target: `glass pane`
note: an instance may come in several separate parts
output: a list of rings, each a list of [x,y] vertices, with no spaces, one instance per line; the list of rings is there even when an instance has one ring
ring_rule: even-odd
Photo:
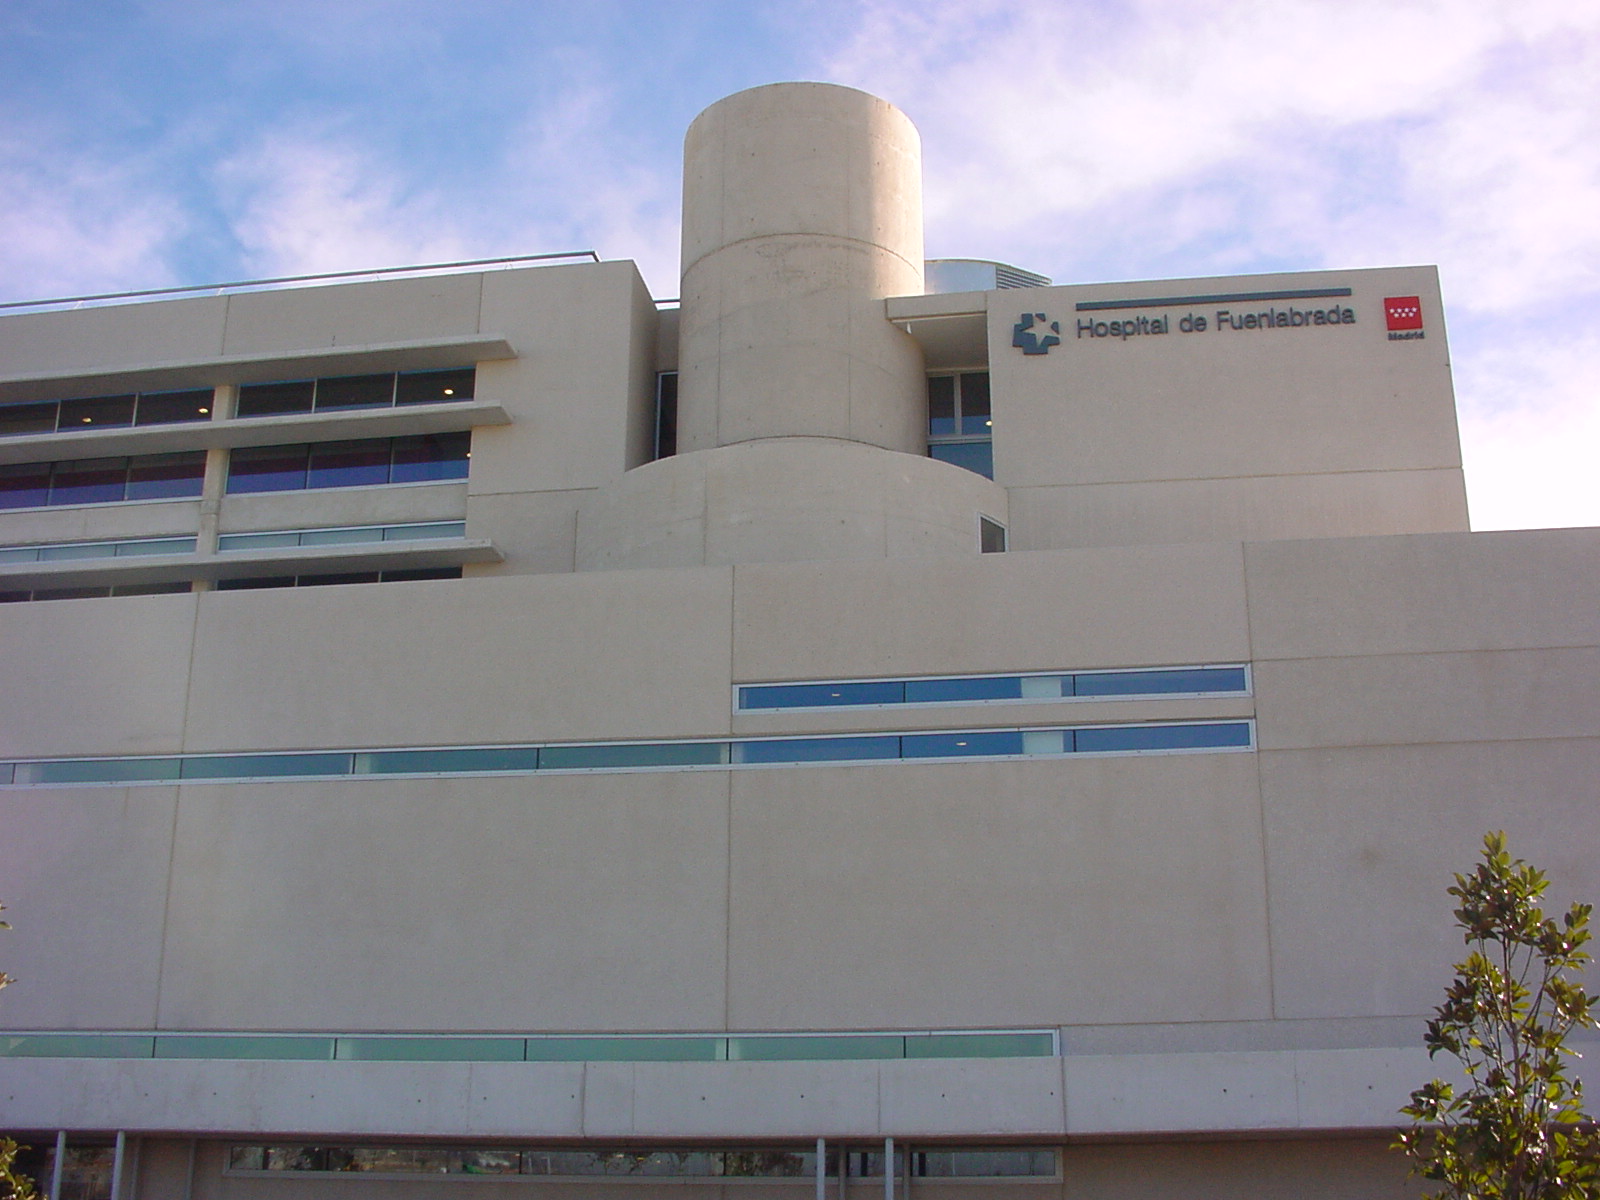
[[[15,405],[0,405],[0,436],[18,436],[32,434],[51,433],[55,431],[59,406],[55,402],[46,403]]]
[[[470,448],[470,432],[398,438],[394,439],[394,462],[391,481],[395,483],[422,482],[466,478]]]
[[[59,430],[65,432],[93,428],[130,427],[133,423],[135,397],[131,394],[68,400],[60,402]]]
[[[733,742],[733,762],[740,763],[845,762],[849,761],[897,759],[900,753],[900,738],[892,736],[867,737],[804,738],[768,741]]]
[[[25,508],[45,505],[48,501],[50,469],[50,464],[45,463],[0,465],[0,508]]]
[[[281,532],[228,534],[218,536],[218,551],[224,551],[292,547],[300,545],[300,531],[285,531]]]
[[[729,1060],[760,1061],[897,1059],[905,1057],[905,1039],[902,1035],[774,1036],[735,1036],[729,1038]]]
[[[108,597],[111,589],[107,586],[99,587],[66,587],[35,590],[32,598],[37,601]]]
[[[1019,731],[986,731],[916,735],[907,735],[902,738],[902,755],[906,758],[949,758],[975,756],[1017,755],[1023,753],[1023,734]]]
[[[122,501],[125,496],[129,461],[125,458],[106,458],[55,463],[52,473],[50,499],[50,505],[65,505]]]
[[[1019,676],[986,678],[941,678],[908,680],[905,684],[906,703],[915,704],[954,702],[975,702],[1022,698],[1022,684]]]
[[[351,755],[342,753],[315,753],[311,754],[277,754],[198,756],[183,759],[182,774],[183,780],[268,778],[306,776],[337,776],[349,774],[351,769]]]
[[[1000,553],[1007,551],[1007,527],[985,517],[979,517],[980,553]]]
[[[991,429],[990,408],[990,380],[987,372],[963,374],[960,378],[960,403],[961,417],[960,430],[961,434],[988,435]]]
[[[930,436],[947,436],[957,433],[955,409],[955,378],[951,376],[936,376],[928,378],[928,429]]]
[[[723,1175],[729,1177],[810,1178],[815,1176],[815,1154],[811,1152],[784,1150],[725,1150],[723,1154]]]
[[[400,582],[445,579],[458,579],[462,577],[462,570],[460,566],[435,568],[421,568],[385,571],[380,574],[380,582]]]
[[[299,536],[300,544],[308,546],[321,545],[381,542],[384,538],[384,530],[380,527],[358,527],[354,528],[311,530],[302,531]]]
[[[235,1146],[230,1149],[228,1166],[229,1170],[265,1170],[265,1148],[257,1146]]]
[[[67,760],[48,762],[16,763],[15,782],[20,785],[35,784],[108,783],[167,781],[178,779],[178,758],[128,758],[101,760]]]
[[[678,416],[678,371],[658,373],[657,379],[654,456],[657,460],[676,455]]]
[[[946,1034],[914,1035],[906,1037],[906,1057],[911,1058],[983,1057],[988,1058],[1011,1057],[1049,1057],[1054,1055],[1053,1039],[1049,1033],[989,1033],[985,1034]]]
[[[296,580],[297,586],[308,587],[376,583],[380,577],[377,571],[333,574],[311,574],[298,576]]]
[[[403,372],[398,377],[395,402],[400,405],[427,403],[456,402],[473,399],[474,393],[475,368],[417,372]]]
[[[129,596],[171,594],[186,594],[192,591],[192,585],[186,581],[179,582],[118,585],[112,588],[112,595],[117,596]]]
[[[935,1178],[964,1178],[1038,1176],[1050,1177],[1056,1174],[1055,1151],[1047,1149],[1024,1148],[1018,1149],[952,1150],[912,1152],[913,1174],[918,1177]]]
[[[211,1059],[296,1060],[332,1060],[334,1056],[334,1038],[328,1037],[228,1035],[221,1036],[158,1035],[155,1041],[155,1058]]]
[[[507,748],[487,748],[379,751],[356,754],[354,770],[358,774],[426,774],[447,773],[530,772],[537,769],[539,762],[539,750],[533,747],[511,747]]]
[[[719,765],[726,762],[726,743],[718,742],[697,743],[658,743],[544,747],[539,753],[539,765],[541,770],[582,769],[616,769],[632,767],[650,767]]]
[[[303,380],[246,385],[239,389],[237,416],[244,417],[310,412],[312,408],[314,381]]]
[[[391,406],[393,402],[395,377],[391,374],[378,374],[323,378],[315,382],[315,411],[326,411]]]
[[[1081,728],[1074,731],[1076,752],[1087,753],[1148,750],[1191,749],[1243,746],[1250,745],[1250,731],[1246,722],[1230,723],[1162,725],[1150,726]]]
[[[48,551],[49,547],[29,546],[14,546],[0,549],[0,563],[32,562],[39,561],[42,555]]]
[[[115,544],[115,552],[118,557],[181,554],[193,552],[196,547],[196,537],[179,537],[177,538],[143,539]]]
[[[196,497],[202,492],[206,456],[204,452],[185,452],[162,455],[141,456],[130,460],[129,479],[127,492],[129,500],[143,500]]]
[[[1246,689],[1246,671],[1241,667],[1177,670],[1134,671],[1078,674],[1074,678],[1074,694],[1078,696],[1155,695],[1177,693],[1244,693]]]
[[[388,541],[428,539],[449,539],[466,537],[466,523],[462,521],[451,521],[389,526],[381,530],[382,539]]]
[[[148,425],[209,420],[214,395],[211,388],[140,394],[138,398],[135,423],[141,426]]]
[[[284,445],[235,448],[230,454],[229,471],[226,489],[230,495],[305,489],[310,446],[303,444]]]
[[[527,1061],[721,1061],[726,1055],[726,1039],[714,1037],[529,1037],[526,1044]]]
[[[390,439],[366,439],[353,441],[311,445],[307,488],[323,488],[381,485],[388,482],[391,445]]]
[[[293,576],[279,576],[277,577],[246,577],[223,579],[218,580],[215,586],[215,590],[256,590],[289,587],[295,586],[297,579]]]
[[[993,452],[992,443],[988,441],[937,443],[929,446],[929,457],[969,470],[989,478],[993,479]]]
[[[739,709],[744,710],[777,709],[902,704],[906,699],[905,684],[900,680],[844,683],[761,685],[739,687]]]
[[[337,1041],[335,1057],[340,1060],[379,1061],[428,1061],[451,1062],[482,1061],[522,1061],[524,1056],[524,1040],[520,1038],[492,1037],[339,1037]]]
[[[132,1035],[76,1034],[55,1034],[8,1036],[0,1033],[0,1056],[20,1057],[105,1058],[147,1058],[152,1056],[153,1037]]]
[[[40,547],[37,558],[41,561],[55,561],[114,557],[117,552],[117,543],[81,543]]]

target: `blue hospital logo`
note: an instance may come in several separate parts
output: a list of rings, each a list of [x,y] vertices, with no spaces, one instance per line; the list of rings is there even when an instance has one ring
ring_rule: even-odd
[[[1060,344],[1060,322],[1048,320],[1044,313],[1023,313],[1013,329],[1013,346],[1021,349],[1027,355],[1042,355],[1047,353],[1050,347]]]

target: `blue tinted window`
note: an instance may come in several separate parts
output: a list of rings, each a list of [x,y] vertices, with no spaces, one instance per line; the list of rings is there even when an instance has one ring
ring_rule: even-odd
[[[817,1060],[834,1061],[868,1059],[899,1059],[905,1057],[905,1037],[901,1035],[841,1035],[835,1036],[752,1035],[729,1037],[728,1054],[730,1060],[747,1061],[788,1061]]]
[[[182,778],[186,780],[345,775],[351,771],[351,755],[347,753],[228,755],[187,758],[183,761]]]
[[[902,755],[907,758],[950,758],[954,757],[1016,755],[1023,753],[1023,734],[1019,731],[984,731],[972,732],[908,735],[902,737]]]
[[[358,773],[385,774],[415,774],[511,771],[534,771],[538,764],[538,749],[530,747],[512,748],[447,749],[374,752],[358,755],[355,768]]]
[[[526,1040],[526,1057],[528,1061],[719,1061],[725,1056],[725,1039],[718,1037],[534,1037]]]
[[[470,434],[465,432],[400,438],[394,439],[394,452],[391,482],[399,483],[466,479],[470,452]]]
[[[50,464],[0,464],[0,508],[25,508],[45,505],[48,501],[50,478]]]
[[[1246,722],[1230,723],[1156,725],[1152,726],[1114,726],[1078,729],[1074,731],[1077,753],[1096,753],[1122,751],[1247,747],[1250,743],[1250,731]]]
[[[897,704],[905,702],[905,684],[899,681],[742,686],[739,690],[739,707],[744,710]]]
[[[778,763],[833,762],[893,759],[900,757],[900,738],[892,736],[870,737],[803,738],[767,741],[734,742],[734,761],[741,763]]]
[[[127,477],[128,461],[123,458],[110,458],[56,463],[51,478],[50,505],[59,505],[114,502],[124,500]]]
[[[128,500],[144,500],[191,497],[199,496],[202,491],[206,455],[203,451],[145,456],[131,460],[127,490]]]
[[[912,704],[968,701],[1004,700],[1022,698],[1020,677],[911,679],[905,682],[905,701]]]
[[[1115,672],[1080,674],[1074,677],[1074,694],[1079,696],[1143,695],[1147,694],[1242,692],[1246,689],[1245,670],[1240,667]]]
[[[311,447],[306,487],[311,488],[325,488],[381,485],[389,482],[391,443],[389,439],[368,439],[315,445]]]
[[[690,743],[626,744],[545,747],[539,752],[540,769],[612,769],[632,767],[653,767],[719,765],[726,761],[726,742]]]
[[[992,442],[987,441],[947,442],[930,444],[929,457],[969,470],[992,479],[994,475]]]
[[[53,762],[18,763],[15,769],[17,784],[123,783],[177,780],[179,762],[178,758],[129,758],[102,760],[69,760]]]
[[[236,448],[231,453],[226,492],[240,494],[304,489],[310,448],[304,444]]]

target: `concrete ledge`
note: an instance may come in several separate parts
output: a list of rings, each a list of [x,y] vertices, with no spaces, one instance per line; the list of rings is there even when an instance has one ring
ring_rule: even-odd
[[[0,1111],[10,1128],[266,1135],[672,1139],[808,1139],[814,1137],[1052,1138],[1391,1129],[1411,1090],[1450,1066],[1430,1063],[1423,1049],[1373,1049],[1067,1057],[1063,1059],[978,1059],[752,1063],[443,1063],[60,1059],[0,1059]]]

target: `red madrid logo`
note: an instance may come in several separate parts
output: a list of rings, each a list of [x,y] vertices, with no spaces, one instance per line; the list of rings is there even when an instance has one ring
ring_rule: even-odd
[[[1420,310],[1420,299],[1417,295],[1404,297],[1387,297],[1384,301],[1387,329],[1391,331],[1418,330],[1424,328]]]

